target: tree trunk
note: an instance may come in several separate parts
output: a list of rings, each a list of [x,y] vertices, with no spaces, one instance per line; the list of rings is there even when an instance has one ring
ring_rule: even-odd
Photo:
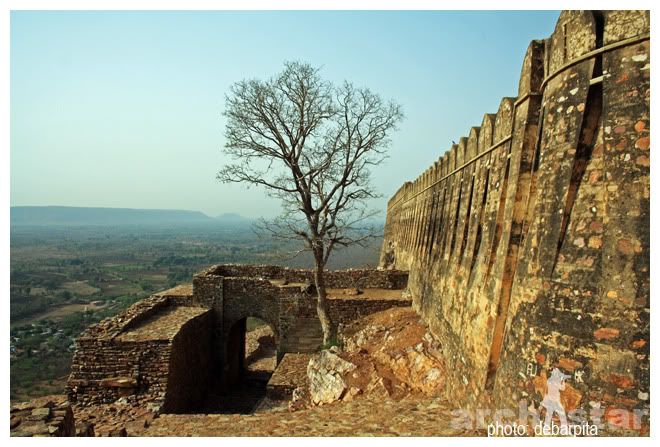
[[[317,292],[317,311],[323,332],[323,342],[325,347],[329,347],[330,343],[336,343],[337,335],[337,329],[329,314],[329,310],[325,286],[324,271],[321,263],[317,260],[317,265],[314,276],[315,284]]]

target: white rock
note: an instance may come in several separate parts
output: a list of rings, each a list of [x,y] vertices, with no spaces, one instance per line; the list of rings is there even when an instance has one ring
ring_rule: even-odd
[[[320,353],[318,357],[313,357],[310,361],[307,368],[307,374],[310,385],[310,394],[312,402],[316,405],[326,403],[330,403],[341,399],[347,387],[342,375],[355,369],[355,365],[344,360],[329,350],[325,350]]]

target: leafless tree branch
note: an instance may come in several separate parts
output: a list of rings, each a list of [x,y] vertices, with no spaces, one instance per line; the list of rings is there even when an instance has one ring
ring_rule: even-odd
[[[326,342],[333,337],[335,328],[327,314],[323,271],[334,248],[363,243],[375,235],[365,225],[375,214],[367,208],[369,200],[379,196],[370,183],[370,169],[386,160],[391,135],[403,118],[402,107],[391,101],[387,102],[367,88],[357,88],[348,82],[336,86],[320,77],[319,69],[305,63],[287,62],[282,72],[267,80],[245,80],[235,83],[226,97],[225,153],[232,162],[224,166],[216,176],[224,183],[244,183],[263,187],[269,195],[281,200],[283,212],[278,218],[259,222],[258,229],[280,240],[298,240],[303,242],[302,250],[312,251],[315,263],[315,278],[318,294],[318,308]]]

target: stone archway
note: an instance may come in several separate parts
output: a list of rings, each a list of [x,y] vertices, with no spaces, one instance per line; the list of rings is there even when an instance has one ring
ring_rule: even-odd
[[[224,350],[225,354],[224,371],[224,383],[227,388],[239,382],[246,373],[247,364],[246,363],[247,357],[246,353],[247,321],[250,317],[256,318],[262,321],[269,327],[274,339],[275,351],[278,351],[280,336],[276,326],[273,323],[259,315],[250,315],[236,319],[225,327],[227,327],[224,338]]]
[[[213,392],[208,401],[208,411],[213,413],[230,414],[248,414],[253,412],[263,401],[266,396],[268,382],[276,366],[276,352],[279,345],[280,337],[277,326],[260,314],[248,316],[240,316],[225,320],[222,329],[222,337],[218,340],[220,353],[223,361],[218,382],[220,386]],[[271,369],[252,369],[247,366],[246,355],[247,319],[250,317],[257,318],[265,323],[272,335],[273,361]]]

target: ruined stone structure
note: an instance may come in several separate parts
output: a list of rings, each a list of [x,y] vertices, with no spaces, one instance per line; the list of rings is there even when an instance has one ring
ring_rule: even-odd
[[[312,272],[272,266],[221,265],[212,267],[194,276],[192,286],[181,286],[140,301],[121,314],[92,326],[78,338],[67,389],[70,400],[84,404],[110,403],[124,396],[134,396],[160,404],[164,412],[181,412],[191,410],[202,404],[211,389],[217,387],[221,389],[239,380],[244,368],[246,317],[257,317],[271,326],[276,338],[278,362],[285,353],[307,353],[317,351],[322,346],[322,332],[316,312],[316,294],[311,285]],[[326,281],[331,315],[337,323],[344,324],[360,317],[396,306],[410,306],[410,301],[400,296],[407,283],[407,273],[393,270],[345,270],[328,272]]]
[[[70,403],[63,399],[56,400],[48,397],[36,399],[30,402],[25,402],[13,405],[10,410],[10,433],[12,437],[16,436],[23,437],[65,437],[76,436],[76,428],[74,416]],[[94,436],[93,428],[87,427],[81,427],[81,436]]]
[[[413,305],[441,341],[448,366],[447,393],[457,406],[473,408],[489,404],[517,411],[521,399],[537,410],[545,392],[547,378],[554,367],[571,376],[560,396],[566,411],[580,409],[621,426],[639,428],[640,415],[649,410],[649,293],[650,19],[648,11],[613,11],[593,12],[563,11],[550,38],[531,42],[523,61],[517,98],[503,98],[496,114],[485,114],[482,121],[414,181],[405,183],[389,201],[380,267],[409,270]]]

